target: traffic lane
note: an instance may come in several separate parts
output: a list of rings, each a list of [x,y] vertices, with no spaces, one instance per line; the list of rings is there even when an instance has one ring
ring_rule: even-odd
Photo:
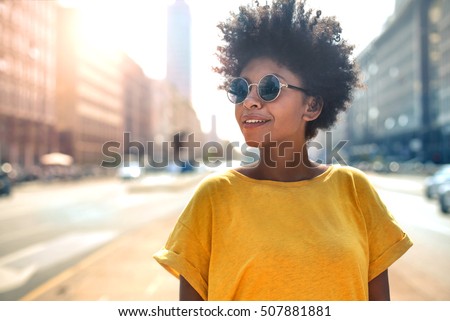
[[[116,180],[114,181],[92,184],[87,182],[83,185],[77,184],[71,187],[62,183],[62,192],[52,186],[48,189],[36,189],[31,193],[29,188],[22,193],[18,192],[14,202],[9,201],[6,205],[0,203],[0,256],[4,255],[22,248],[30,244],[43,241],[76,229],[83,229],[101,228],[123,230],[137,226],[152,218],[156,214],[152,209],[153,205],[157,207],[164,203],[173,204],[175,199],[187,203],[187,198],[180,198],[180,194],[175,194],[169,191],[157,191],[129,194],[128,189],[129,185]],[[135,211],[132,209],[142,205],[148,205],[148,211]],[[51,201],[56,191],[58,202]]]
[[[156,261],[151,259],[151,254],[156,252],[162,245],[176,222],[179,212],[175,212],[165,217],[159,218],[139,229],[131,231],[116,241],[98,251],[29,293],[20,299],[27,301],[49,301],[116,300],[120,301],[127,300],[147,301],[152,300],[178,300],[178,280],[160,266]],[[133,272],[131,277],[130,268]]]
[[[450,221],[449,217],[441,213],[436,202],[431,201],[422,196],[379,189],[379,194],[400,225],[413,241],[414,246],[389,268],[391,291],[392,300],[419,300],[423,301],[430,300],[450,300],[450,255]]]
[[[49,232],[44,233],[45,241],[39,242],[35,235],[29,236],[25,233],[21,233],[22,241],[30,245],[26,247],[22,247],[16,252],[10,252],[11,247],[7,245],[8,253],[0,258],[0,299],[14,300],[28,292],[35,286],[44,282],[55,274],[70,266],[93,251],[108,243],[124,232],[144,225],[155,219],[175,212],[180,213],[190,197],[189,188],[181,193],[159,192],[129,194],[126,189],[114,197],[109,197],[105,200],[101,200],[101,208],[108,201],[110,210],[103,216],[109,219],[92,220],[92,209],[88,215],[89,219],[82,219],[78,216],[74,219],[65,220],[65,230],[52,230],[53,237],[49,237]],[[52,222],[52,216],[46,216],[47,221]],[[39,209],[38,204],[34,204],[33,209]],[[19,215],[19,220],[24,219],[24,215]],[[11,217],[2,221],[9,222]],[[68,195],[74,195],[73,190]],[[45,202],[40,204],[46,206]],[[99,207],[92,206],[91,209]],[[35,216],[40,214],[29,214]]]

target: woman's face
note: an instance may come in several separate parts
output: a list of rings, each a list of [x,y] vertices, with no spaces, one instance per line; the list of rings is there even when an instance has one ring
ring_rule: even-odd
[[[305,141],[305,132],[307,104],[310,97],[300,91],[289,88],[282,88],[280,94],[274,101],[266,102],[258,96],[256,86],[251,86],[250,92],[245,100],[241,103],[235,105],[235,114],[236,118],[247,144],[255,147],[260,146],[264,146],[270,139],[271,145],[289,142],[302,145]],[[257,58],[250,61],[241,72],[240,76],[246,79],[249,84],[258,83],[261,78],[269,74],[276,74],[282,83],[293,85],[299,87],[303,87],[303,84],[299,78],[288,69],[268,58]]]

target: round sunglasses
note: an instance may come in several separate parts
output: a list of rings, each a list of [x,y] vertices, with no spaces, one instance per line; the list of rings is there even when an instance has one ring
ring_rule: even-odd
[[[295,89],[303,92],[308,95],[310,95],[309,91],[305,89],[285,83],[282,83],[276,75],[272,74],[269,74],[264,76],[260,79],[258,83],[253,83],[249,84],[245,78],[239,77],[233,79],[230,83],[227,92],[228,99],[234,104],[239,104],[243,102],[247,97],[251,89],[251,86],[257,86],[257,94],[263,101],[267,102],[271,102],[278,98],[280,94],[283,87],[288,88]]]

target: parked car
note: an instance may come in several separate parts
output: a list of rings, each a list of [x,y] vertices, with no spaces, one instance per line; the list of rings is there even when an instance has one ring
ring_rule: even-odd
[[[439,187],[438,192],[438,196],[440,207],[442,212],[448,214],[450,213],[450,182],[443,184]]]
[[[428,177],[425,181],[425,193],[427,198],[437,198],[438,196],[438,191],[440,186],[445,183],[450,182],[450,164],[446,165],[444,165],[439,169],[431,176]]]
[[[0,196],[3,195],[10,195],[11,191],[11,181],[7,173],[0,169]]]

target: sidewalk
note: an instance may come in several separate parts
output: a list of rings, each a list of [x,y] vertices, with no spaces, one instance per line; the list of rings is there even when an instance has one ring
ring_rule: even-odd
[[[152,258],[152,254],[159,250],[167,238],[175,223],[179,213],[173,213],[166,217],[157,219],[145,227],[129,232],[44,284],[20,299],[26,301],[89,301],[100,300],[123,301],[167,301],[178,300],[178,280],[170,274]],[[426,298],[418,297],[410,287],[408,280],[404,278],[402,271],[401,259],[399,264],[395,264],[389,271],[391,282],[391,300],[425,300]],[[152,184],[147,181],[147,185],[132,188],[131,193],[152,188]],[[187,177],[183,184],[189,185]],[[416,184],[421,181],[418,177]],[[182,183],[179,188],[184,188]],[[193,183],[194,178],[189,182]]]

